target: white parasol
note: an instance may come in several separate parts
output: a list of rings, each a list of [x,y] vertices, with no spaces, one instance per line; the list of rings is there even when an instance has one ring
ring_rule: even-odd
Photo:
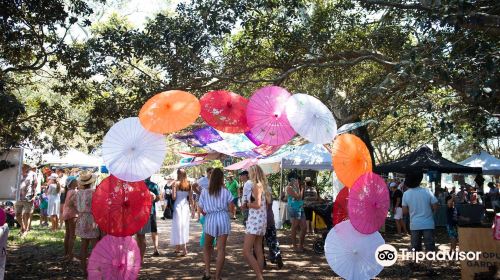
[[[381,245],[385,243],[379,232],[368,234],[362,234],[355,230],[349,220],[337,224],[329,233],[325,241],[325,255],[328,263],[334,272],[343,278],[350,280],[361,280],[372,279],[382,271],[383,266],[377,263],[375,256],[376,249]]]
[[[122,120],[114,124],[107,133],[104,138],[102,148],[102,157],[110,173],[122,180],[130,182],[140,181],[149,177],[159,170],[163,163],[166,153],[166,146],[165,137],[161,134],[150,132],[142,127],[138,117],[130,117]]]
[[[291,96],[288,100],[286,106],[286,113],[289,123],[297,133],[309,141],[316,144],[326,144],[332,142],[337,132],[337,125],[332,113],[321,101],[314,97],[306,94],[302,94],[298,93]]]

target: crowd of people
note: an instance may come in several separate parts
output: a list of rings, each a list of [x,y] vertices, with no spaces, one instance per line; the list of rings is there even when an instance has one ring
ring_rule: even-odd
[[[216,255],[215,269],[215,279],[220,279],[225,261],[227,238],[235,229],[230,226],[236,221],[238,211],[242,213],[245,232],[243,247],[243,257],[254,272],[257,279],[262,279],[266,260],[264,256],[264,244],[268,247],[268,260],[282,269],[283,263],[274,221],[272,189],[260,166],[253,166],[237,175],[223,172],[220,168],[206,168],[206,175],[195,181],[189,179],[185,169],[178,169],[176,179],[168,180],[163,190],[149,178],[144,181],[153,200],[150,217],[144,227],[135,234],[142,261],[146,250],[146,234],[151,234],[154,256],[159,256],[157,216],[156,202],[163,200],[165,204],[164,218],[172,220],[170,244],[175,249],[174,254],[179,257],[187,256],[191,219],[197,219],[202,225],[203,231],[200,242],[203,249],[205,268],[203,279],[211,279],[212,255]],[[20,227],[20,236],[25,237],[30,230],[34,207],[40,208],[40,227],[50,227],[50,231],[58,231],[64,223],[64,256],[68,261],[78,257],[85,272],[90,247],[94,247],[97,241],[105,235],[94,222],[91,208],[97,177],[92,171],[54,169],[41,173],[42,178],[38,178],[35,170],[27,165],[23,165],[19,199],[15,204],[15,217]],[[434,231],[435,227],[434,214],[440,204],[446,207],[446,224],[452,250],[456,249],[458,239],[457,226],[460,214],[456,205],[480,205],[485,201],[495,208],[499,208],[499,194],[497,185],[489,183],[490,191],[481,197],[475,188],[463,186],[459,191],[438,188],[435,194],[421,185],[423,173],[409,173],[402,182],[393,181],[388,183],[391,197],[391,212],[396,224],[397,234],[411,234],[411,248],[417,251],[422,250],[422,239],[427,251],[435,251]],[[296,172],[291,172],[280,199],[286,203],[288,217],[291,223],[291,242],[294,250],[300,252],[304,250],[305,237],[308,232],[314,234],[313,205],[321,200],[310,176],[302,180]],[[73,253],[76,236],[81,238],[81,251],[76,257]]]
[[[476,221],[470,221],[470,218],[461,217],[459,208],[465,206],[479,207],[483,209],[488,208],[494,209],[499,212],[500,204],[500,200],[498,184],[492,182],[488,182],[489,192],[480,194],[478,186],[474,187],[463,183],[458,192],[454,186],[449,191],[447,187],[442,188],[438,186],[433,194],[430,189],[421,185],[423,177],[423,173],[411,173],[406,175],[404,180],[400,182],[394,181],[389,182],[390,193],[391,197],[391,212],[395,221],[397,234],[405,235],[411,233],[411,249],[418,251],[422,250],[422,238],[426,251],[435,251],[434,233],[435,227],[435,216],[440,204],[446,211],[446,228],[448,236],[450,240],[450,247],[452,251],[456,251],[458,240],[458,232],[457,227],[460,219],[466,222],[480,223],[481,214]]]
[[[269,253],[267,259],[282,269],[283,263],[274,221],[272,189],[260,166],[253,166],[237,175],[230,173],[225,174],[221,168],[206,168],[206,175],[195,181],[189,180],[186,171],[182,169],[177,170],[177,176],[174,180],[168,181],[164,191],[149,178],[144,181],[149,190],[153,202],[150,217],[144,226],[135,235],[143,262],[146,249],[146,234],[151,234],[154,256],[160,255],[158,244],[158,235],[156,201],[165,200],[164,217],[172,219],[170,241],[170,245],[175,249],[174,254],[179,257],[187,256],[191,219],[197,218],[203,225],[202,245],[204,254],[205,272],[203,279],[210,279],[211,255],[216,254],[215,271],[215,280],[220,278],[225,260],[225,249],[228,237],[234,229],[230,226],[237,220],[237,213],[242,212],[245,235],[243,245],[243,257],[254,272],[257,279],[262,279],[266,260],[264,256],[264,245],[267,245]],[[19,222],[21,238],[30,233],[32,217],[35,207],[40,208],[40,227],[48,227],[52,232],[64,228],[64,258],[69,261],[79,259],[85,272],[90,249],[107,233],[99,229],[94,220],[92,213],[92,199],[97,183],[97,175],[90,170],[73,170],[54,169],[44,170],[37,175],[34,168],[24,164],[22,171],[22,178],[20,186],[20,198],[15,204],[15,219]],[[312,211],[309,203],[316,201],[319,197],[309,177],[303,181],[293,172],[289,177],[283,193],[288,205],[288,211],[292,226],[292,241],[294,249],[301,252],[304,248],[304,240],[306,233],[314,230],[311,224]],[[80,254],[73,254],[76,237],[81,239]],[[300,235],[298,245],[296,236],[298,232]],[[170,218],[165,213],[170,210]]]

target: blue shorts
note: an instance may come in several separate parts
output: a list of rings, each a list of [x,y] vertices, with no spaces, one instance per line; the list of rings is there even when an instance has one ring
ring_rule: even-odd
[[[238,206],[238,202],[239,198],[233,198],[232,203],[233,201],[233,204],[237,207]]]
[[[304,219],[304,220],[306,219],[304,210],[302,207],[297,209],[296,208],[288,207],[288,209],[289,215],[291,219],[296,219],[300,220]]]

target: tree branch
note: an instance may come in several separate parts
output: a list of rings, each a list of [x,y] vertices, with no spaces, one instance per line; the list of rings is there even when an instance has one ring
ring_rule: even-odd
[[[359,0],[359,2],[366,4],[379,5],[381,6],[392,7],[400,9],[409,10],[409,9],[414,10],[431,11],[434,9],[419,4],[413,3],[415,4],[405,4],[399,3],[389,2],[382,0]]]
[[[232,82],[241,84],[256,83],[271,83],[277,85],[281,84],[285,80],[292,74],[300,70],[310,68],[326,68],[338,66],[353,66],[365,61],[373,61],[383,66],[389,70],[394,68],[399,62],[393,62],[383,55],[378,53],[364,50],[341,52],[328,57],[305,60],[299,61],[287,69],[277,76],[272,78],[248,79],[237,79],[236,77],[244,73],[252,72],[256,71],[259,67],[250,67],[231,75],[215,75],[212,77],[219,80],[209,83],[212,84],[221,80],[227,80]],[[279,68],[275,66],[266,64],[261,66],[262,68],[258,70],[275,69]]]
[[[459,26],[466,29],[482,31],[491,35],[496,35],[500,34],[500,16],[477,11],[483,8],[491,9],[491,7],[484,7],[477,5],[478,7],[474,10],[464,13],[462,9],[458,7],[449,7],[441,8],[437,6],[435,8],[416,3],[408,4],[392,2],[389,2],[385,0],[357,0],[361,3],[369,5],[376,5],[404,10],[415,10],[428,12],[439,17],[441,21]]]

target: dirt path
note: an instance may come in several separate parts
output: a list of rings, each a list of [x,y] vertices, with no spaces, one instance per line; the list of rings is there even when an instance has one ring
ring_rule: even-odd
[[[82,275],[77,262],[67,264],[62,262],[60,258],[62,254],[62,240],[55,239],[51,245],[41,246],[37,244],[27,243],[19,247],[9,243],[5,279],[84,279]],[[148,246],[145,258],[145,263],[139,275],[139,279],[201,279],[203,272],[203,258],[202,251],[199,245],[199,238],[201,234],[201,227],[195,220],[191,220],[191,230],[188,256],[181,258],[173,256],[173,248],[169,247],[171,220],[164,221],[158,218],[160,242],[160,256],[156,257],[152,256],[151,238],[147,235]],[[324,256],[312,252],[312,245],[315,237],[308,235],[306,245],[306,252],[302,253],[292,252],[288,236],[289,231],[280,231],[278,237],[280,241],[285,267],[278,271],[276,265],[269,263],[265,273],[266,279],[339,279],[328,265]],[[460,279],[460,271],[458,263],[441,262],[410,269],[408,263],[400,260],[393,266],[385,268],[379,275],[379,279]],[[223,279],[254,279],[253,273],[250,268],[245,262],[242,255],[242,248],[244,233],[244,227],[238,222],[232,222],[232,233],[228,240],[226,262],[223,273]],[[383,234],[385,241],[399,248],[407,248],[409,244],[409,236],[402,238],[391,234]],[[444,229],[438,229],[436,235],[437,245],[445,249],[447,240]],[[430,266],[438,274],[432,277],[426,274]],[[216,269],[212,267],[212,274]]]
[[[190,243],[188,249],[190,252],[187,257],[177,258],[172,255],[173,248],[169,246],[171,220],[163,221],[159,219],[160,250],[163,256],[155,257],[152,256],[152,248],[149,242],[144,266],[141,270],[140,279],[201,279],[204,270],[202,249],[199,245],[199,238],[201,234],[201,226],[194,220],[191,221],[191,234]],[[285,267],[278,271],[277,266],[269,263],[266,272],[266,277],[275,279],[279,278],[294,279],[305,279],[310,278],[315,279],[326,278],[334,276],[325,259],[324,256],[315,254],[312,250],[312,240],[308,247],[308,251],[300,254],[292,253],[289,244],[281,244],[282,253],[285,261]],[[242,279],[253,279],[253,272],[243,259],[242,248],[244,233],[244,228],[238,221],[233,221],[232,226],[232,233],[228,239],[226,262],[224,267],[223,278]],[[285,240],[280,233],[279,240]],[[215,272],[215,267],[213,267],[211,272]]]

